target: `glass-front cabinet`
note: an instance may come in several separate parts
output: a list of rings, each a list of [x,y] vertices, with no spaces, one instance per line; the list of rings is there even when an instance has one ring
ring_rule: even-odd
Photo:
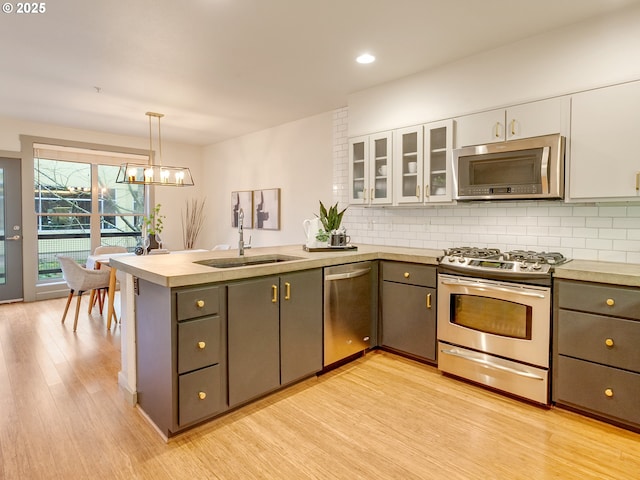
[[[453,142],[453,120],[438,122],[397,130],[395,142],[396,148],[396,180],[397,204],[420,204],[425,203],[448,202],[452,201],[451,161]]]
[[[423,126],[417,126],[397,130],[395,131],[396,165],[395,163],[396,173],[397,194],[396,199],[398,204],[417,203],[421,203],[423,196],[422,187],[423,165]]]
[[[381,204],[390,204],[393,198],[392,193],[392,132],[383,132],[366,136],[356,137],[349,139],[349,203],[354,204],[364,205]]]
[[[452,164],[453,132],[453,120],[448,120],[424,125],[424,198],[424,202],[450,202],[452,199]]]

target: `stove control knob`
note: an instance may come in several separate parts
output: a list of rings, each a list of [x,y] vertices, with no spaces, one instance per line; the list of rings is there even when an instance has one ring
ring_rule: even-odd
[[[461,257],[462,258],[458,258],[458,262],[461,263],[465,263],[465,259]]]
[[[539,270],[541,269],[541,265],[537,262],[535,263],[530,267],[534,270]]]
[[[453,257],[449,257],[448,260],[450,262],[454,262],[455,260],[455,258]]]

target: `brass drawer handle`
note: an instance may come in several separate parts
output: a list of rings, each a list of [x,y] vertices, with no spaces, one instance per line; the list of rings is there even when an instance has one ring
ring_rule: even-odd
[[[199,393],[198,391],[198,396],[200,400],[204,400],[205,399],[207,395],[206,392],[200,391]]]
[[[196,306],[199,308],[203,308],[205,305],[205,304],[204,300],[197,300],[196,302]]]
[[[197,345],[199,349],[205,349],[206,345],[207,344],[203,341],[199,341]]]
[[[605,341],[605,345],[608,347],[613,347],[614,345],[614,340],[610,338],[607,338]]]
[[[613,306],[615,303],[614,299],[610,298],[609,297],[606,301],[606,304],[609,306]]]
[[[604,392],[605,396],[609,397],[609,398],[613,397],[614,394],[612,389],[610,388],[606,388]]]
[[[272,285],[272,300],[271,298],[272,303],[277,303],[277,301],[278,289],[276,285]]]
[[[291,296],[291,285],[289,282],[285,282],[285,300],[290,300]]]
[[[409,272],[405,272],[403,275],[405,279],[406,278],[408,279],[410,277],[410,273]]]
[[[432,305],[432,294],[430,293],[429,292],[426,296],[426,307],[427,309],[431,309]]]

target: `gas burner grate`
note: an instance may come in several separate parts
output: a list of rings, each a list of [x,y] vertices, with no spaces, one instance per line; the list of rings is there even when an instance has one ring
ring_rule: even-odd
[[[533,263],[553,265],[559,265],[568,261],[560,252],[539,252],[524,250],[513,250],[503,254],[505,260],[529,263]]]

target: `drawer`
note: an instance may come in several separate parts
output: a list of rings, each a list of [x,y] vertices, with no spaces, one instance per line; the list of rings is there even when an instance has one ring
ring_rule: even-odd
[[[184,290],[176,292],[177,310],[177,320],[181,321],[204,316],[219,314],[219,287],[206,287],[204,288]]]
[[[207,366],[219,363],[221,356],[221,332],[220,317],[215,316],[179,323],[178,326],[178,335],[177,339],[178,349],[178,373],[180,374]]]
[[[558,344],[558,353],[603,364],[640,372],[640,322],[567,310],[559,310],[557,326]]]
[[[625,371],[559,355],[557,369],[556,393],[555,397],[558,403],[564,403],[615,419],[627,424],[640,425],[640,408],[638,408],[638,400],[640,396],[640,374]],[[607,396],[607,390],[610,390],[611,396]]]
[[[224,407],[222,383],[222,374],[220,365],[216,365],[200,370],[179,376],[179,392],[178,421],[179,425],[183,426],[204,418],[211,416],[222,410]]]
[[[560,308],[570,309],[594,313],[640,320],[640,289],[625,287],[616,287],[612,286],[560,280],[556,284],[556,291]]]
[[[401,262],[392,262],[384,261],[382,264],[382,277],[384,281],[389,281],[414,285],[430,287],[436,287],[437,278],[435,266],[417,264]]]

